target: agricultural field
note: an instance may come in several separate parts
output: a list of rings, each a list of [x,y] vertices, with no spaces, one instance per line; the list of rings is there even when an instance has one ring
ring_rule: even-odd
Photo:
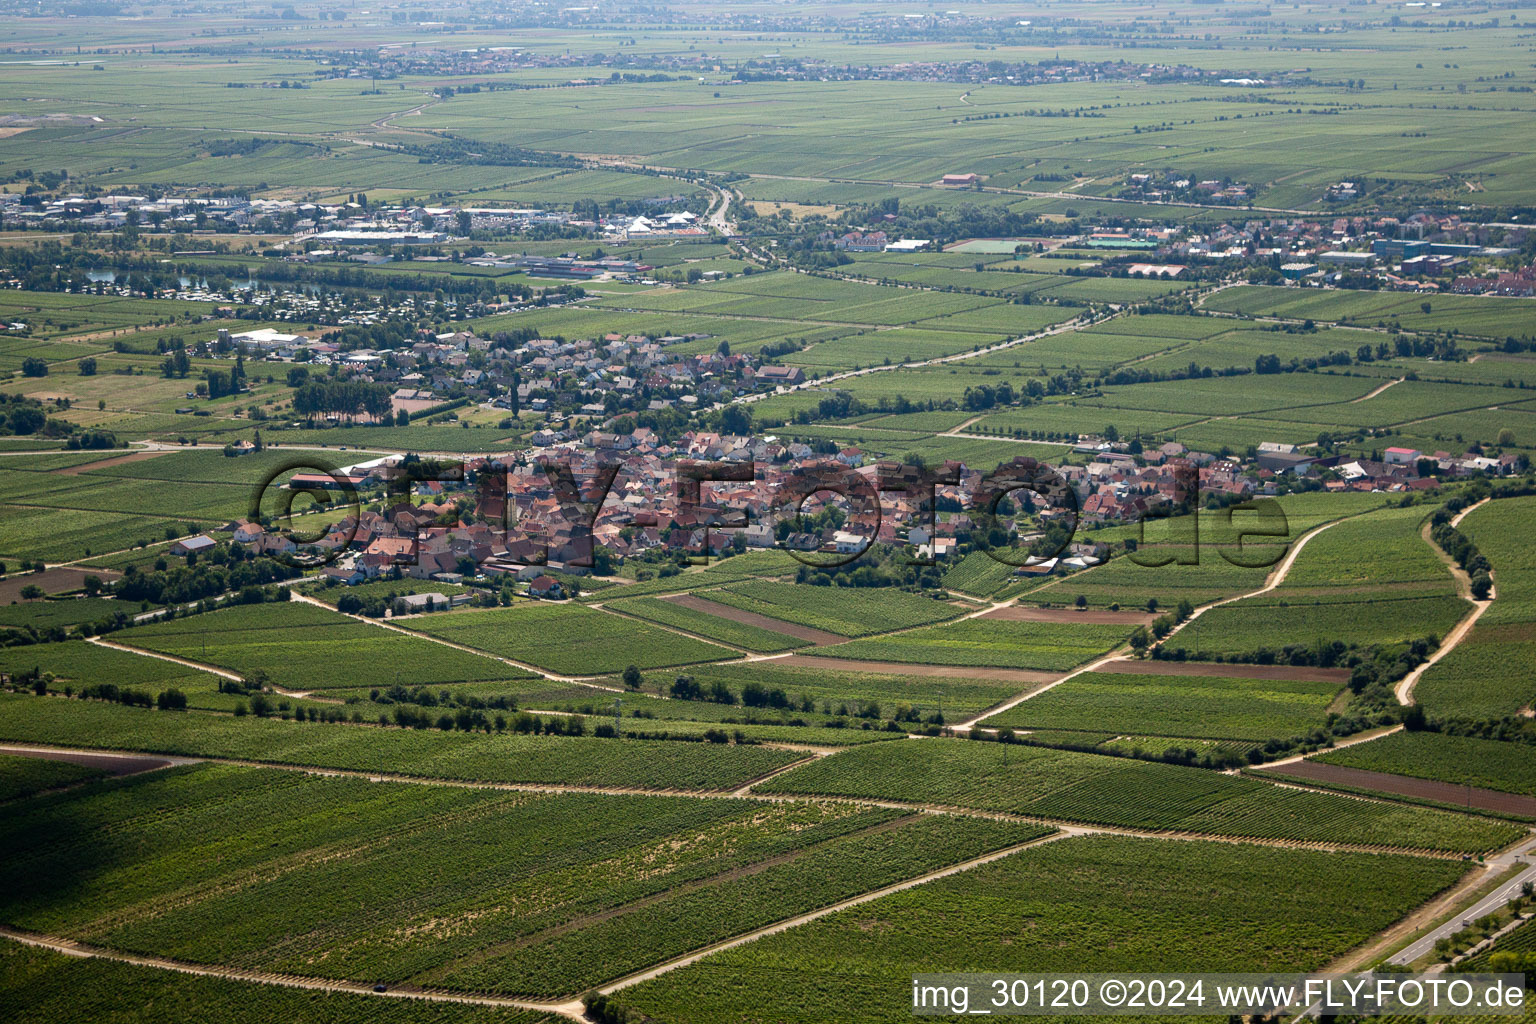
[[[1288,645],[1310,647],[1321,641],[1338,641],[1350,646],[1368,646],[1444,637],[1471,607],[1458,593],[1448,567],[1421,533],[1431,506],[1411,506],[1370,512],[1325,528],[1308,541],[1283,581],[1271,592],[1219,607],[1200,617],[1171,642],[1171,646],[1228,656],[1248,654],[1264,649],[1274,652]]]
[[[1345,377],[1341,375],[1299,373],[1278,375],[1280,379],[1267,381],[1261,390],[1241,376],[1116,386],[1104,389],[1104,397],[1085,399],[1076,404],[1084,415],[1109,416],[1112,424],[1117,416],[1135,417],[1139,412],[1199,418],[1266,414],[1269,418],[1290,418],[1304,420],[1310,410],[1350,402],[1371,392],[1380,382],[1372,378]],[[1109,410],[1090,414],[1087,409]]]
[[[651,578],[622,584],[622,589],[612,589],[607,592],[596,591],[583,595],[583,601],[604,600],[696,591],[742,581],[792,575],[802,566],[789,553],[777,551],[757,551],[711,560],[708,564],[687,568],[670,575],[663,575],[659,572]]]
[[[99,769],[66,761],[0,754],[0,804],[47,791],[73,785],[104,777],[104,772]]]
[[[833,803],[785,803],[575,794],[552,795],[318,779],[270,769],[199,765],[116,784],[107,792],[32,802],[9,820],[3,838],[12,920],[27,927],[188,960],[203,960],[313,976],[406,982],[515,995],[569,995],[652,962],[862,891],[1039,837],[1049,831],[1034,825],[919,815]],[[138,828],[134,852],[108,858],[90,838],[129,826],[145,805],[165,808],[165,824]],[[68,896],[56,892],[36,866],[44,861],[94,880]],[[420,874],[411,867],[445,848],[460,850],[452,875]],[[339,916],[332,896],[340,885],[356,893],[358,910]],[[444,916],[459,922],[448,939],[441,931]],[[336,947],[350,950],[344,961],[325,957]],[[202,893],[166,906],[173,893]]]
[[[1322,329],[1314,333],[1288,334],[1275,328],[1265,329],[1238,327],[1163,351],[1137,365],[1153,372],[1171,372],[1183,370],[1192,364],[1219,372],[1226,370],[1251,370],[1259,356],[1284,352],[1287,358],[1323,358],[1337,352],[1354,352],[1361,343],[1359,332],[1339,329]]]
[[[696,719],[702,721],[747,721],[772,722],[783,717],[817,723],[843,719],[852,732],[867,722],[879,725],[907,709],[926,720],[938,712],[948,716],[974,715],[1018,693],[1016,684],[962,675],[941,679],[902,674],[902,666],[893,665],[887,673],[859,670],[840,671],[836,663],[801,667],[796,658],[696,666],[676,671],[645,673],[642,690],[665,694],[679,675],[685,675],[707,692],[718,682],[739,699],[748,684],[783,692],[790,706],[784,709],[749,707],[703,700],[636,701],[626,697],[627,714],[641,711],[660,719]],[[822,655],[826,651],[819,650],[807,653]]]
[[[606,610],[651,621],[722,644],[755,652],[772,653],[807,645],[809,641],[749,624],[736,622],[663,599],[639,597],[626,600],[608,601],[603,606]]]
[[[537,785],[624,786],[647,790],[727,790],[801,759],[804,754],[761,747],[688,742],[608,740],[593,737],[493,735],[338,724],[299,723],[270,718],[149,711],[93,702],[0,695],[0,739],[199,757],[210,757],[473,782]]]
[[[686,665],[730,658],[734,651],[666,629],[587,607],[534,604],[523,604],[512,608],[462,611],[410,619],[411,627],[427,635],[552,672],[576,676],[595,676],[619,671],[632,664],[643,669]]]
[[[902,327],[861,333],[819,343],[785,358],[785,363],[806,368],[807,372],[816,375],[876,365],[904,364],[942,358],[968,352],[1005,341],[1005,337],[927,329],[923,327]]]
[[[1170,649],[1184,649],[1202,654],[1235,657],[1268,651],[1272,656],[1287,646],[1312,648],[1322,643],[1340,642],[1349,647],[1367,647],[1445,637],[1471,608],[1468,602],[1458,597],[1369,597],[1293,600],[1271,594],[1218,608],[1196,620],[1169,642]]]
[[[1297,540],[1320,525],[1383,506],[1385,497],[1364,493],[1333,494],[1313,492],[1292,494],[1245,509],[1240,506],[1227,510],[1202,510],[1193,521],[1188,517],[1154,517],[1132,524],[1086,531],[1083,539],[1107,543],[1133,538],[1139,542],[1136,556],[1117,557],[1087,571],[1047,582],[1024,597],[1028,603],[1070,604],[1081,594],[1091,606],[1146,607],[1151,600],[1166,611],[1185,599],[1195,606],[1259,589]]]
[[[410,999],[375,999],[361,994],[317,992],[188,974],[96,958],[82,958],[7,942],[0,950],[0,999],[12,1020],[29,1024],[75,1018],[107,1024],[177,1024],[194,1018],[209,1024],[235,1024],[253,1019],[281,1020],[295,1024],[545,1024],[556,1024],[561,1018],[541,1012]]]
[[[1516,623],[1485,626],[1480,619],[1462,642],[1445,657],[1427,670],[1414,687],[1414,698],[1432,718],[1492,719],[1519,713],[1536,702],[1536,668],[1527,656],[1531,642],[1536,638],[1536,625]]]
[[[1452,576],[1433,545],[1421,535],[1435,506],[1417,505],[1373,511],[1327,527],[1309,542],[1275,592],[1300,596],[1345,592],[1356,589],[1439,596],[1456,593]]]
[[[1471,512],[1459,527],[1485,554],[1493,567],[1498,596],[1479,624],[1521,626],[1536,622],[1536,556],[1523,541],[1532,513],[1536,511],[1536,499],[1526,496],[1493,501]]]
[[[1273,287],[1243,287],[1230,290],[1206,303],[1207,308],[1247,315],[1346,323],[1362,326],[1400,327],[1411,330],[1430,330],[1454,328],[1463,333],[1501,339],[1507,336],[1530,337],[1536,334],[1536,322],[1531,305],[1507,298],[1439,295],[1430,304],[1430,311],[1424,312],[1422,300],[1410,295],[1336,290],[1297,292]]]
[[[959,740],[934,740],[916,744],[872,744],[839,753],[774,778],[757,788],[772,792],[872,798],[877,794],[914,803],[950,805],[1072,822],[1265,839],[1295,839],[1406,848],[1474,852],[1500,847],[1520,833],[1513,826],[1464,815],[1398,807],[1273,786],[1249,778],[1229,776],[1194,768],[1030,746]]]
[[[105,598],[77,598],[70,599],[25,601],[0,607],[0,633],[10,628],[45,630],[51,627],[63,627],[78,623],[111,618],[118,612],[130,615],[140,612],[138,605]]]
[[[944,588],[974,597],[992,597],[1010,583],[1016,581],[1015,567],[999,560],[982,551],[973,551],[948,568],[942,578]]]
[[[10,5],[0,85],[0,478],[0,1021],[22,1024],[556,1024],[815,1024],[908,1021],[912,976],[935,971],[1302,971],[1369,967],[1462,918],[1531,856],[1535,816],[1536,461],[1536,13],[1519,5],[1138,3],[1058,0],[1035,11],[761,3],[750,10],[671,0],[635,7],[199,3],[195,10],[71,2]],[[877,485],[879,534],[850,565],[817,565],[876,520],[832,487],[790,523],[782,500],[811,460]],[[1008,530],[975,510],[1001,465],[1056,468],[1076,499],[1022,506]],[[571,556],[581,528],[539,466],[565,460],[583,486],[614,464],[620,476],[590,513],[591,571]],[[358,501],[319,501],[289,474],[346,469]],[[287,560],[291,578],[224,594],[240,561]],[[702,485],[695,509],[676,475],[682,460],[752,472]],[[932,523],[891,469],[942,472]],[[986,550],[1057,547],[1058,563],[1021,573]],[[397,597],[436,593],[456,606],[394,615]],[[746,511],[747,532],[708,527],[715,504]],[[463,481],[417,481],[415,466],[458,462]],[[413,532],[432,558],[392,571]],[[1493,948],[1529,952],[1529,925]]]
[[[156,457],[136,456],[125,462],[120,451],[51,454],[10,459],[0,502],[8,526],[0,540],[0,557],[41,557],[50,562],[104,555],[165,539],[170,528],[178,535],[249,515],[256,484],[276,467],[296,461],[294,453],[271,452],[249,457],[250,461],[224,458],[219,452],[175,452]],[[316,466],[314,454],[301,459]],[[329,468],[340,462],[320,462]]]
[[[461,594],[472,593],[471,589],[463,585],[437,581],[399,580],[380,579],[350,586],[331,586],[321,585],[306,588],[303,593],[334,607],[341,598],[349,594],[365,602],[377,598],[385,602],[386,606],[392,606],[394,599],[408,595],[438,594],[450,598]]]
[[[619,1003],[655,1017],[687,1023],[794,1017],[797,1006],[816,1005],[830,1016],[895,1022],[911,1017],[910,978],[917,973],[974,970],[979,961],[1000,972],[1061,971],[1298,970],[1317,969],[1455,881],[1462,869],[1454,864],[1388,856],[1267,850],[1245,845],[1200,844],[1191,850],[1143,839],[1098,836],[1063,838],[922,887],[838,912],[806,926],[708,957],[697,964],[619,993]],[[1189,921],[1206,918],[1214,891],[1222,892],[1224,923],[1217,933],[1190,927]],[[741,978],[777,978],[769,989],[743,985]],[[1308,928],[1303,921],[1329,919],[1328,929]],[[1298,881],[1294,888],[1273,885],[1281,875]]]
[[[839,587],[833,588],[814,587],[782,582],[761,581],[733,585],[698,595],[710,601],[845,637],[858,637],[918,626],[960,616],[966,610],[953,604],[899,591]]]
[[[1033,669],[1056,671],[1068,669],[1114,649],[1131,633],[1128,627],[1109,625],[1035,622],[972,618],[961,622],[944,624],[889,636],[873,637],[826,649],[818,653],[838,658],[940,665]]]
[[[88,686],[103,682],[142,691],[154,696],[163,690],[176,689],[185,694],[190,708],[230,712],[246,701],[242,695],[221,691],[219,676],[170,661],[80,640],[0,648],[0,670],[15,675],[37,673],[51,692],[80,691]],[[319,703],[290,697],[286,699],[298,706],[311,707]]]
[[[1119,734],[1259,741],[1304,735],[1327,724],[1327,708],[1340,688],[1336,683],[1301,680],[1281,681],[1198,675],[1142,675],[1131,673],[1085,673],[1035,696],[984,723],[989,726],[1023,729],[1109,730]]]
[[[1435,733],[1404,731],[1371,743],[1361,744],[1323,754],[1315,760],[1348,767],[1528,795],[1536,795],[1536,759],[1528,745]]]
[[[393,680],[409,686],[525,677],[530,674],[509,664],[359,621],[313,605],[291,602],[239,606],[192,617],[142,625],[114,635],[114,642],[221,668],[249,680],[261,678],[286,689],[301,691],[363,686]]]

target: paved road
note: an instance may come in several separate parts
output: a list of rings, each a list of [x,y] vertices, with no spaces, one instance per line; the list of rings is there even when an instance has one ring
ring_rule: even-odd
[[[1427,933],[1398,953],[1389,958],[1389,963],[1407,965],[1431,952],[1439,939],[1449,937],[1480,917],[1490,914],[1510,902],[1521,893],[1522,886],[1527,883],[1536,884],[1536,838],[1531,838],[1513,850],[1489,859],[1486,866],[1491,874],[1501,873],[1510,867],[1522,863],[1527,865],[1526,869],[1463,913]]]

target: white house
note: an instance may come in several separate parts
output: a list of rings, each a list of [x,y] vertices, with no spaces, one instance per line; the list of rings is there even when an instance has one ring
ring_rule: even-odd
[[[838,553],[855,554],[862,552],[869,543],[869,539],[860,534],[840,530],[834,532],[833,540],[834,548]]]

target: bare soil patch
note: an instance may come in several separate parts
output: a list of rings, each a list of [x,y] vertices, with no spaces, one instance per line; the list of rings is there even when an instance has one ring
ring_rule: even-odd
[[[166,758],[155,756],[40,749],[19,747],[2,747],[0,751],[8,755],[68,762],[103,771],[115,777],[168,767],[176,762]]]
[[[848,638],[828,632],[713,602],[691,595],[676,595],[665,599],[688,609],[726,619],[741,624],[769,630],[819,645],[843,644]]]
[[[0,604],[8,604],[21,600],[20,594],[22,589],[30,585],[40,586],[45,593],[54,594],[63,593],[80,589],[86,576],[93,575],[106,582],[119,578],[120,573],[102,569],[81,569],[63,567],[48,569],[41,573],[27,573],[0,579]]]
[[[1108,673],[1220,677],[1271,680],[1311,680],[1343,684],[1348,682],[1351,674],[1349,669],[1324,668],[1305,666],[1186,662],[1158,660],[1140,661],[1128,659],[1108,662],[1096,671]]]
[[[168,453],[164,451],[140,451],[98,461],[90,462],[58,469],[52,472],[59,475],[79,475],[87,471],[151,459]]]
[[[1498,791],[1347,767],[1308,760],[1304,760],[1269,769],[1258,769],[1277,775],[1437,802],[1472,809],[1536,818],[1536,797],[1504,793]]]

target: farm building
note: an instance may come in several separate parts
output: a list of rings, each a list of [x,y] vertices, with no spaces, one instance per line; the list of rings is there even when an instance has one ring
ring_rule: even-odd
[[[205,535],[195,535],[177,540],[170,548],[171,553],[179,556],[211,550],[217,544],[213,539]]]
[[[800,367],[788,366],[770,365],[759,368],[756,372],[756,380],[765,384],[780,385],[795,385],[805,381],[804,371]]]

